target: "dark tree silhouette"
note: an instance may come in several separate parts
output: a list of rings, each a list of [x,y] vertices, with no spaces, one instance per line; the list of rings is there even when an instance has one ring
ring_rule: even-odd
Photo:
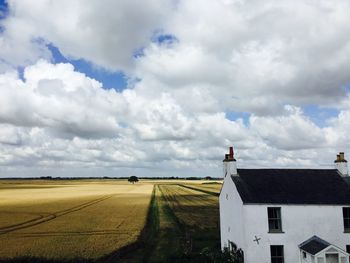
[[[137,177],[135,176],[130,176],[128,180],[128,182],[133,183],[134,185],[134,183],[139,181]]]

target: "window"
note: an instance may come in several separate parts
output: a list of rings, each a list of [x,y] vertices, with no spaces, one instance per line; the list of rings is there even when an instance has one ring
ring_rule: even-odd
[[[346,252],[350,254],[350,245],[346,245]],[[350,256],[349,258],[349,263],[350,261]]]
[[[282,231],[281,211],[281,208],[279,207],[268,207],[268,218],[269,232],[277,233],[281,233]]]
[[[272,245],[271,247],[270,245],[271,257],[271,263],[284,263],[284,255],[283,246],[281,245]]]
[[[306,259],[307,257],[307,256],[306,252],[303,252],[303,258]]]
[[[343,207],[343,216],[344,228],[344,232],[349,232],[350,234],[350,207]]]

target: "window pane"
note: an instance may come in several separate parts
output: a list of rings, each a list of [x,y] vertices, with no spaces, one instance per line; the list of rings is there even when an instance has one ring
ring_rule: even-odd
[[[277,219],[281,218],[280,213],[280,208],[276,208],[275,211],[275,218],[279,218]]]
[[[278,256],[283,257],[283,246],[278,246]]]
[[[268,220],[269,230],[272,231],[277,230],[282,231],[281,213],[281,208],[279,207],[268,207]]]
[[[276,256],[278,256],[278,248],[275,246],[271,246],[271,255],[275,257]]]
[[[283,263],[284,261],[283,248],[284,247],[280,245],[270,246],[271,258],[271,262],[274,263]]]
[[[281,230],[281,223],[279,218],[277,221],[276,219],[276,229]]]
[[[350,207],[343,207],[343,216],[344,228],[345,230],[349,230],[350,228]]]
[[[344,217],[344,227],[345,229],[349,229],[350,227],[350,219],[345,219]]]

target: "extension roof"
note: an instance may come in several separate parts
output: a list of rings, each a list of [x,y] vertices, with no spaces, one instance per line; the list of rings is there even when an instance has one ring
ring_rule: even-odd
[[[315,255],[326,248],[331,245],[331,244],[324,240],[316,236],[314,236],[312,237],[301,244],[300,243],[299,248],[310,254]]]
[[[339,174],[337,170],[333,169],[238,169],[238,176],[231,176],[244,204],[308,204],[331,205],[350,205],[350,186]]]

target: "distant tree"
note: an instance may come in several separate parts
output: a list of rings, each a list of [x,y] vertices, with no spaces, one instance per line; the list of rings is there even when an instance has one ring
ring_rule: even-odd
[[[134,183],[139,181],[138,177],[134,176],[130,176],[128,180],[128,182],[133,183],[134,185]]]
[[[212,177],[208,176],[207,177],[206,175],[205,180],[212,180]]]

